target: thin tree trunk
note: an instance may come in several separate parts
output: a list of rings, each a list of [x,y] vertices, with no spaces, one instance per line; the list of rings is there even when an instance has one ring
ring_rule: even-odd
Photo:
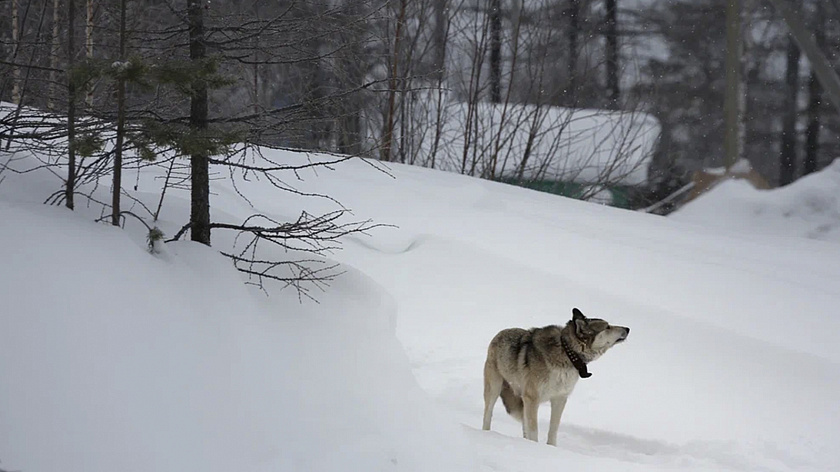
[[[306,51],[313,59],[302,65],[305,79],[303,87],[305,100],[308,104],[307,111],[310,122],[309,128],[302,133],[302,141],[298,146],[312,149],[321,149],[325,140],[324,121],[326,113],[324,109],[326,101],[325,97],[328,83],[322,69],[323,67],[319,58],[322,52],[322,39],[314,38],[306,43]]]
[[[819,138],[821,127],[821,106],[823,90],[817,74],[812,64],[808,87],[809,92],[808,123],[806,130],[806,143],[805,156],[803,166],[803,176],[817,171],[818,157],[820,145]],[[813,31],[817,46],[823,48],[825,41],[825,30],[824,13],[821,3],[817,1]]]
[[[123,76],[124,71],[121,71],[118,79],[117,102],[117,122],[116,143],[114,167],[113,182],[112,205],[112,225],[119,226],[120,214],[121,175],[123,156],[123,149],[125,130],[125,79]],[[119,48],[119,59],[121,68],[125,68],[126,52],[126,0],[120,0]]]
[[[20,36],[19,13],[19,9],[18,0],[12,0],[11,6],[12,8],[12,37],[13,47],[15,52],[14,56],[16,57],[20,46]],[[13,103],[18,104],[20,103],[20,97],[21,93],[20,88],[20,77],[21,73],[20,69],[17,65],[13,65],[12,68],[13,82],[11,99]]]
[[[60,51],[60,0],[53,0],[52,35],[50,61],[51,70],[48,91],[47,109],[54,110],[55,106],[56,92],[56,88],[58,80],[57,76],[58,62]]]
[[[94,0],[87,0],[86,5],[86,17],[85,40],[86,59],[90,62],[93,58],[94,51],[93,32]],[[88,109],[92,108],[94,96],[92,83],[88,83],[86,86],[86,91],[85,104]]]
[[[435,127],[433,132],[432,147],[429,158],[428,164],[431,168],[435,168],[437,155],[439,148],[442,131],[443,109],[445,101],[445,94],[444,83],[446,80],[446,52],[448,35],[449,23],[447,12],[448,4],[449,0],[436,0],[434,5],[435,7],[435,27],[434,31],[435,51],[435,71],[436,93],[435,101],[434,105],[435,109]]]
[[[75,113],[76,87],[72,75],[69,71],[73,70],[74,64],[75,40],[74,42],[75,30],[75,0],[68,0],[67,4],[68,10],[68,29],[67,33],[68,67],[67,79],[68,83],[68,106],[67,110],[68,128],[68,173],[65,191],[65,203],[67,208],[73,210],[74,208],[74,191],[76,179],[75,130]]]
[[[608,107],[612,109],[618,109],[620,97],[619,68],[618,40],[617,25],[617,0],[605,0],[606,16],[605,22],[606,38],[606,70]]]
[[[408,0],[400,0],[400,7],[395,30],[395,38],[389,83],[388,102],[384,126],[382,147],[380,153],[380,159],[384,161],[390,161],[391,155],[395,115],[395,111],[397,88],[397,76],[399,68],[400,46],[403,26],[405,19],[407,4]]]
[[[201,153],[194,153],[190,155],[191,163],[191,207],[190,224],[191,240],[210,246],[209,163],[208,156]],[[188,6],[188,17],[190,58],[196,66],[206,58],[206,51],[204,21],[202,2],[195,0],[187,0]],[[190,124],[193,133],[202,134],[207,127],[208,115],[208,94],[206,82],[202,77],[193,81],[190,105]]]
[[[793,38],[789,37],[787,49],[786,81],[785,111],[781,141],[781,149],[779,179],[779,185],[783,186],[792,183],[795,175],[797,134],[796,128],[798,109],[797,103],[798,99],[800,51]]]
[[[259,35],[254,35],[253,40],[253,47],[254,61],[252,70],[253,76],[253,81],[252,85],[253,89],[253,112],[256,116],[260,113],[259,72],[259,61],[260,57],[259,52],[260,44],[259,39]],[[253,7],[253,16],[258,23],[260,20],[260,11],[258,2],[254,2]]]
[[[808,124],[806,130],[806,141],[805,156],[803,164],[803,175],[807,175],[816,171],[820,145],[819,140],[821,125],[821,115],[820,108],[822,97],[822,89],[820,84],[813,72],[809,78],[809,95],[808,118]]]
[[[336,122],[337,148],[339,153],[354,155],[361,155],[361,120],[360,116],[363,99],[357,94],[353,94],[338,104],[338,114]],[[344,42],[347,46],[338,56],[339,70],[343,73],[337,78],[339,89],[354,89],[364,82],[364,68],[359,62],[363,55],[362,50],[363,37],[358,28],[349,25],[345,28],[346,32]],[[347,14],[349,18],[359,16],[363,13],[360,5],[349,4]]]
[[[570,0],[570,5],[567,11],[567,15],[569,19],[568,38],[568,62],[567,66],[568,82],[568,87],[565,92],[567,105],[573,105],[575,101],[574,98],[577,88],[577,65],[579,54],[580,20],[580,0]]]
[[[726,5],[726,84],[724,108],[724,115],[725,137],[724,142],[725,166],[728,170],[741,158],[741,121],[740,116],[741,86],[741,54],[742,40],[740,22],[740,0],[727,0]]]
[[[738,117],[738,149],[737,160],[745,159],[745,152],[749,129],[747,124],[750,117],[749,108],[752,90],[748,85],[757,81],[757,68],[752,68],[749,63],[753,42],[749,27],[754,0],[740,0],[739,11],[740,47],[738,51],[740,67],[739,71]]]
[[[434,50],[434,75],[437,83],[442,83],[445,77],[445,71],[446,53],[448,30],[449,25],[447,16],[448,0],[435,0],[434,5],[434,28],[433,32]]]
[[[501,0],[490,0],[489,16],[490,36],[490,59],[489,63],[490,67],[490,101],[493,103],[501,103],[501,35],[502,23]]]

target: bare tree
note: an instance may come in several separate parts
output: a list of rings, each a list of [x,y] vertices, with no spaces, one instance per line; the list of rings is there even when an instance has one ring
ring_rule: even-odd
[[[452,14],[456,19],[450,40],[453,61],[469,64],[469,69],[448,71],[445,84],[452,90],[446,93],[443,83],[428,82],[421,85],[419,89],[398,94],[400,109],[399,141],[414,150],[409,156],[423,156],[407,162],[494,179],[502,179],[519,183],[585,180],[600,184],[582,191],[580,195],[586,197],[617,183],[643,165],[637,162],[631,149],[638,147],[643,135],[655,131],[644,126],[628,126],[632,122],[639,124],[651,118],[629,110],[622,118],[601,112],[577,113],[573,110],[557,108],[569,87],[552,79],[563,60],[558,60],[556,44],[569,36],[565,30],[558,28],[558,18],[547,13],[553,11],[549,2],[525,5],[516,1],[510,10],[504,10],[507,28],[499,32],[504,49],[499,53],[499,79],[493,78],[493,3],[484,10],[474,10],[469,6]],[[570,157],[570,150],[580,150],[588,146],[592,155]],[[412,68],[411,55],[406,53],[401,60],[407,70]],[[594,83],[599,67],[591,67],[591,77],[575,73]],[[600,168],[597,174],[586,174],[585,167]],[[497,104],[494,89],[497,81],[500,89]],[[422,35],[411,29],[406,38]],[[605,129],[604,135],[595,136],[595,129]],[[424,27],[422,21],[411,21],[418,28]],[[423,92],[425,86],[433,86],[433,91]],[[593,39],[588,51],[596,51]],[[561,18],[568,16],[567,11],[561,10]],[[603,157],[611,153],[612,161]],[[589,140],[593,145],[581,146]]]

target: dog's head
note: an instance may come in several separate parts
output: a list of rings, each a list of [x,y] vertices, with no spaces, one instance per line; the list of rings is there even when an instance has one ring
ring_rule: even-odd
[[[595,318],[587,318],[579,309],[575,308],[572,310],[573,316],[570,322],[573,326],[575,336],[581,341],[590,349],[597,352],[601,352],[605,351],[616,344],[622,342],[628,337],[630,329],[627,327],[612,325],[603,319]]]

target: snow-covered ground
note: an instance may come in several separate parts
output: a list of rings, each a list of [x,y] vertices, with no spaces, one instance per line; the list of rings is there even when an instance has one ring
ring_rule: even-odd
[[[167,244],[159,256],[146,253],[142,226],[129,222],[125,231],[90,222],[100,211],[82,204],[76,214],[38,204],[59,185],[49,173],[8,174],[0,188],[0,469],[34,472],[294,470],[501,471],[567,470],[840,471],[837,437],[840,432],[840,348],[834,339],[840,328],[840,246],[790,234],[769,234],[760,215],[741,228],[715,227],[688,215],[663,219],[438,171],[395,165],[386,174],[357,159],[328,170],[306,171],[292,184],[301,191],[330,194],[361,218],[395,225],[350,238],[332,257],[349,270],[313,303],[300,304],[290,291],[268,297],[241,284],[241,277],[214,251],[185,242]],[[487,343],[500,328],[565,323],[573,307],[633,329],[630,338],[590,366],[593,378],[580,381],[567,406],[556,448],[545,445],[548,407],[541,408],[540,445],[522,440],[520,426],[497,405],[492,432],[481,432],[482,368]],[[335,208],[333,202],[280,193],[263,181],[239,182],[254,208],[240,198],[227,180],[213,180],[213,219],[238,221],[256,211],[280,218],[296,216],[302,207],[316,212]],[[174,190],[165,204],[160,226],[170,236],[185,222],[188,193]],[[149,169],[138,175],[136,196],[155,205],[161,183]],[[273,157],[291,162],[320,157],[275,153]],[[795,196],[777,198],[801,210]],[[216,250],[231,242],[214,234]]]

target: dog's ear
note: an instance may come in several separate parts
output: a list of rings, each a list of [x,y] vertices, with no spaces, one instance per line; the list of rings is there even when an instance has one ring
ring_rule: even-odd
[[[574,325],[575,329],[575,333],[578,338],[582,340],[585,340],[590,338],[594,335],[594,331],[590,327],[587,319],[581,311],[577,308],[573,308],[572,312],[573,316],[572,321]]]
[[[593,337],[595,333],[590,327],[588,323],[585,319],[576,319],[573,321],[575,328],[575,333],[578,338],[583,341],[587,340]]]

